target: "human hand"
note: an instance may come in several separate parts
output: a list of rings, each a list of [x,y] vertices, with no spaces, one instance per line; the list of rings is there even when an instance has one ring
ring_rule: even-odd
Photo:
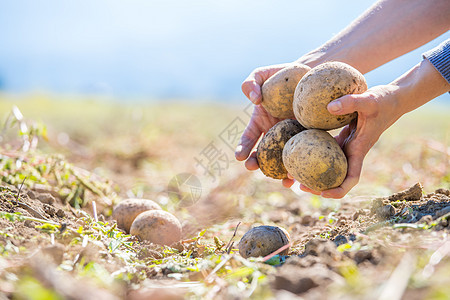
[[[235,158],[240,161],[246,160],[245,167],[249,170],[257,170],[259,167],[256,157],[256,151],[252,152],[258,139],[277,123],[282,120],[270,115],[260,104],[262,100],[261,87],[266,80],[282,69],[290,65],[291,64],[280,64],[255,69],[245,80],[242,85],[242,92],[255,104],[251,119],[246,128],[235,151]],[[294,181],[288,178],[289,179],[283,179],[283,185],[286,187],[290,187]]]
[[[335,138],[338,143],[343,149],[348,161],[348,170],[347,175],[342,184],[338,187],[320,192],[312,190],[301,184],[300,187],[303,191],[308,192],[328,198],[341,198],[347,194],[359,181],[364,158],[368,152],[377,141],[383,132],[397,120],[402,114],[398,109],[396,92],[398,87],[391,85],[373,87],[362,94],[357,94],[347,95],[333,101],[328,104],[328,111],[335,115],[341,115],[354,112],[358,112],[358,118],[343,128]]]

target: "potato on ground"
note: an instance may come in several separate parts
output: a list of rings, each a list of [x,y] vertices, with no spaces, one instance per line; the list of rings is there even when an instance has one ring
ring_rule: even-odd
[[[141,199],[129,198],[131,199],[126,199],[122,201],[114,208],[112,216],[117,222],[118,228],[123,229],[127,233],[129,233],[131,225],[136,217],[141,213],[148,210],[161,210],[161,208],[158,204],[151,200],[145,199]]]
[[[281,119],[294,118],[293,106],[292,106],[294,94],[297,85],[300,80],[311,68],[305,65],[295,63],[279,71],[265,81],[262,87],[262,100],[261,105],[273,116]]]
[[[132,224],[130,230],[130,234],[136,236],[142,240],[146,240],[159,245],[170,245],[181,240],[182,226],[177,218],[168,212],[161,210],[153,210],[149,211],[146,211],[138,215]]]
[[[283,149],[287,141],[293,136],[305,129],[297,120],[287,119],[277,123],[266,133],[258,145],[257,150],[257,158],[260,169],[267,176],[276,179],[282,179],[287,178],[287,172],[283,164],[282,155]]]
[[[288,233],[285,229],[279,227],[273,226],[259,226],[253,228],[246,233],[244,235],[241,239],[238,246],[240,255],[245,258],[252,257],[266,256],[274,252],[279,249],[285,245],[290,243],[290,237]],[[288,248],[278,254],[283,255],[287,255],[290,249]]]
[[[333,115],[327,111],[327,105],[334,100],[348,94],[361,94],[367,90],[367,84],[365,78],[359,71],[347,64],[340,62],[329,62],[317,66],[310,70],[299,82],[295,90],[293,104],[293,108],[296,119],[306,128],[311,129],[318,129],[329,130],[338,128],[348,124],[358,116],[356,112],[344,115]]]
[[[286,144],[283,151],[283,162],[288,172],[298,181],[311,189],[318,191],[322,191],[340,186],[347,174],[347,160],[345,154],[332,136],[326,131],[315,129],[309,129],[301,132],[290,139]]]

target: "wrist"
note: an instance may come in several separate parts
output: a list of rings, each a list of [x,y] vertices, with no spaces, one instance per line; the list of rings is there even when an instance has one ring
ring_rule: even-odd
[[[324,59],[325,54],[324,53],[312,51],[304,55],[295,61],[295,63],[298,63],[309,66],[309,67],[313,68],[318,65],[326,61]]]
[[[346,47],[341,47],[340,49],[336,49],[336,48],[332,46],[324,47],[319,48],[308,53],[304,55],[295,61],[296,63],[300,63],[308,66],[312,68],[323,63],[331,61],[337,61],[341,62],[346,63],[359,70],[364,74],[360,69],[361,69],[356,60],[351,58],[349,54],[349,49]]]
[[[427,59],[424,60],[389,85],[391,85],[397,88],[396,94],[399,108],[403,114],[407,113],[417,108],[450,90],[450,86],[441,75]]]

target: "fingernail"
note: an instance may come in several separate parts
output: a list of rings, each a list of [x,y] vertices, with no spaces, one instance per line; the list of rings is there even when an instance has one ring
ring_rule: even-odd
[[[250,100],[254,103],[256,101],[257,101],[258,96],[256,92],[252,91],[249,93]]]
[[[332,112],[338,112],[342,109],[342,105],[341,101],[337,100],[333,101],[328,104],[328,109]]]
[[[243,146],[242,145],[238,145],[235,150],[235,153],[239,154],[242,150]]]

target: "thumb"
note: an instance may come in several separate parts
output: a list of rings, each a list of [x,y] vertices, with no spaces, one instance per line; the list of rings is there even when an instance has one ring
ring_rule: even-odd
[[[366,97],[362,94],[349,94],[351,95],[346,95],[330,102],[327,106],[329,112],[334,115],[342,115],[352,113],[356,111],[361,111],[364,107],[364,100]]]

